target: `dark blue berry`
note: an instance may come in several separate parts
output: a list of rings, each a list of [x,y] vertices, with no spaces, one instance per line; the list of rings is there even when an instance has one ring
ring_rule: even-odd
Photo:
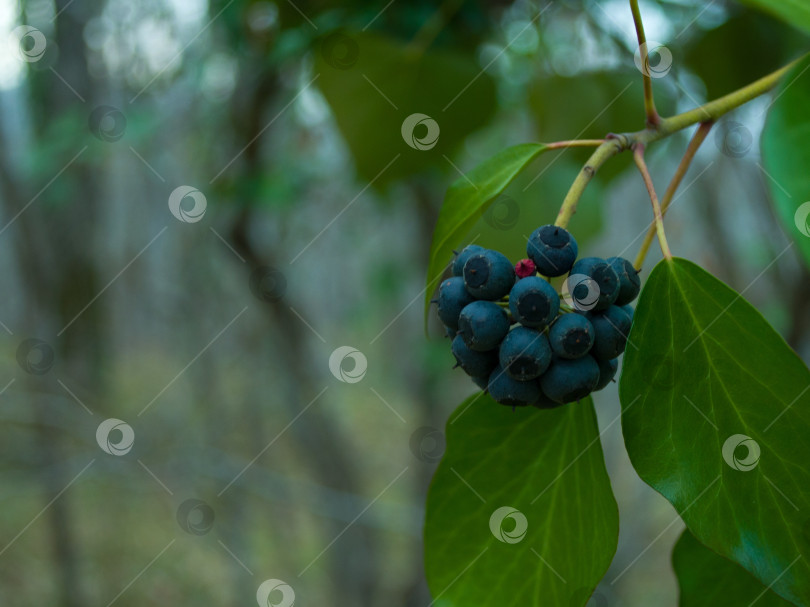
[[[626,304],[628,305],[624,305],[620,306],[622,310],[624,310],[626,314],[630,317],[631,321],[632,321],[634,314],[634,308],[632,305]]]
[[[527,406],[538,401],[541,396],[541,391],[537,381],[519,381],[514,379],[504,372],[505,371],[498,365],[490,376],[488,387],[489,394],[495,401],[501,404],[514,407],[519,406]]]
[[[499,350],[499,364],[511,378],[521,381],[527,381],[539,377],[547,368],[551,360],[551,348],[548,342],[548,338],[542,333],[534,329],[519,326],[510,331],[501,343]]]
[[[463,272],[463,277],[468,293],[478,299],[497,300],[508,294],[516,279],[514,267],[507,257],[497,251],[485,250],[484,252],[472,254],[465,262]]]
[[[578,247],[575,240],[568,231],[561,227],[552,225],[545,225],[536,229],[528,239],[527,250],[527,255],[535,264],[538,272],[545,276],[555,277],[563,275],[569,272],[578,254]]]
[[[465,288],[463,277],[452,277],[445,280],[440,284],[438,300],[438,315],[444,325],[455,332],[458,328],[458,320],[462,309],[467,305],[475,300]]]
[[[624,258],[618,257],[611,257],[606,260],[611,267],[616,273],[619,279],[620,287],[619,294],[615,301],[615,305],[622,306],[631,302],[636,299],[640,291],[640,280],[638,272],[630,261]]]
[[[561,358],[570,359],[579,358],[587,354],[593,345],[595,336],[594,328],[588,319],[579,314],[568,313],[557,318],[551,326],[548,335],[551,347],[555,355]]]
[[[545,279],[535,276],[530,276],[517,281],[509,294],[509,308],[515,320],[525,326],[542,330],[552,322],[558,313],[560,304],[559,297],[555,289]]]
[[[469,257],[475,254],[485,252],[486,248],[476,245],[469,245],[458,253],[452,264],[452,274],[455,276],[463,276],[463,267]]]
[[[498,361],[498,355],[496,350],[485,351],[483,352],[470,349],[464,341],[461,335],[457,335],[453,340],[451,350],[459,366],[469,375],[473,377],[488,377],[492,370],[496,365]]]
[[[595,338],[591,353],[594,357],[607,360],[615,358],[625,351],[626,343],[632,320],[623,309],[617,306],[610,306],[607,310],[600,312],[593,312],[585,314],[595,329]]]
[[[459,333],[468,347],[473,350],[480,351],[485,351],[495,349],[508,332],[510,324],[505,310],[495,303],[488,301],[474,301],[462,309],[458,322]]]
[[[615,359],[596,359],[600,372],[599,380],[593,390],[594,392],[602,389],[608,385],[614,377],[617,371],[618,365],[618,361]]]
[[[610,265],[603,259],[595,257],[587,257],[577,261],[570,270],[569,288],[573,293],[575,302],[580,301],[580,296],[577,290],[583,288],[583,284],[572,285],[571,281],[576,277],[582,275],[589,277],[598,289],[598,295],[590,306],[582,308],[575,303],[575,307],[583,310],[604,310],[616,301],[620,288],[619,277]],[[593,290],[593,284],[589,287]]]
[[[543,393],[550,399],[559,403],[565,403],[580,400],[592,392],[600,377],[599,367],[595,359],[588,354],[583,357],[573,360],[554,358],[549,368],[539,380]]]

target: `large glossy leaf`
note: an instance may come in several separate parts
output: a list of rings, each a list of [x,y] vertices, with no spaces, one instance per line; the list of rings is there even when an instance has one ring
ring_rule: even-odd
[[[766,178],[777,213],[785,230],[798,244],[806,263],[810,266],[810,170],[810,147],[807,143],[810,136],[810,57],[798,64],[786,77],[769,112],[761,139],[763,163],[769,177]]]
[[[480,394],[461,404],[447,423],[447,450],[436,472],[428,494],[425,533],[425,562],[427,579],[436,607],[536,607],[554,605],[577,607],[584,605],[609,565],[618,541],[618,512],[604,464],[594,408],[591,398],[553,410],[523,409],[513,411]]]
[[[744,4],[759,9],[772,15],[797,28],[801,29],[805,32],[810,32],[810,4],[805,0],[739,0]]]
[[[789,607],[793,605],[765,587],[743,568],[720,556],[697,541],[687,529],[675,545],[672,556],[672,564],[678,579],[680,590],[679,607],[716,607],[720,605],[738,606],[743,607],[755,604],[759,607]]]
[[[439,279],[452,257],[453,248],[460,246],[460,240],[493,201],[528,163],[547,148],[543,144],[531,143],[514,146],[503,150],[460,178],[451,185],[445,196],[434,233],[431,247],[426,281],[427,285],[425,295],[425,317],[427,318],[432,293]]]
[[[442,50],[417,51],[402,42],[367,32],[334,32],[324,37],[315,55],[315,71],[319,76],[316,82],[331,108],[360,174],[377,185],[407,176],[428,168],[454,169],[442,156],[451,156],[455,147],[469,134],[487,122],[496,108],[495,87],[493,80],[476,62],[473,56]]]
[[[624,439],[630,458],[639,475],[673,504],[693,534],[714,551],[737,562],[780,595],[800,605],[810,605],[810,440],[810,370],[756,310],[733,290],[691,262],[679,258],[656,265],[639,298],[620,382]]]

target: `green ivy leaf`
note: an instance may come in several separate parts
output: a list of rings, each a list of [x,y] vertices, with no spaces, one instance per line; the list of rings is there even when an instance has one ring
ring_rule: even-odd
[[[755,604],[759,607],[788,607],[792,605],[768,589],[742,568],[705,547],[686,529],[675,545],[672,556],[673,567],[677,576],[680,588],[679,607],[715,607],[719,605],[737,605],[742,606]]]
[[[592,399],[551,410],[525,409],[514,411],[479,393],[461,404],[447,423],[447,450],[435,475],[428,494],[425,530],[425,563],[427,579],[436,607],[535,607],[551,605],[584,606],[610,563],[618,542],[618,511],[604,463]]]
[[[810,57],[794,67],[785,78],[770,109],[761,140],[763,163],[769,177],[767,181],[775,208],[785,230],[798,244],[806,263],[810,266],[810,173],[807,169],[810,164],[810,148],[807,144],[810,133]]]
[[[810,32],[810,5],[804,0],[741,0],[742,3],[768,13],[797,28],[801,29],[805,32]]]
[[[493,201],[531,160],[547,149],[544,144],[530,143],[506,148],[480,165],[452,184],[446,194],[434,232],[430,253],[426,283],[425,300],[425,318],[427,323],[427,316],[433,291],[451,258],[454,247],[459,245],[459,241]]]
[[[660,262],[653,270],[640,296],[625,356],[620,386],[623,432],[630,459],[640,477],[672,502],[692,533],[712,550],[742,565],[766,586],[799,605],[810,605],[810,441],[810,370],[756,310],[732,289],[689,261],[678,259]]]

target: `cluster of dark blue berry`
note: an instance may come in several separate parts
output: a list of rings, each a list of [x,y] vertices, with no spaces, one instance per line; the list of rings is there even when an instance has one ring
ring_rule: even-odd
[[[440,283],[438,299],[438,314],[452,340],[452,352],[459,366],[496,401],[507,406],[533,406],[550,409],[580,399],[606,386],[613,378],[618,367],[617,358],[625,349],[633,315],[631,303],[641,290],[638,273],[627,259],[616,257],[605,259],[590,257],[577,260],[578,248],[576,241],[566,229],[546,224],[534,231],[528,241],[526,258],[514,265],[501,253],[472,244],[457,254],[452,267],[453,276]],[[562,286],[563,301],[550,279],[567,275]]]

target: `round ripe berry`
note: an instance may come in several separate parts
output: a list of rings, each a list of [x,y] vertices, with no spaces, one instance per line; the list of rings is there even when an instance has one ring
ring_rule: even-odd
[[[634,314],[634,308],[631,304],[628,304],[620,306],[623,311],[630,317],[631,321],[632,321]]]
[[[620,286],[619,277],[610,265],[603,259],[595,257],[588,257],[578,260],[572,267],[570,273],[572,277],[582,275],[589,277],[595,284],[595,286],[598,290],[598,296],[588,310],[604,310],[615,302],[619,294]]]
[[[568,273],[575,261],[578,253],[578,247],[575,240],[568,231],[561,227],[552,225],[545,225],[536,229],[528,239],[527,250],[527,256],[535,263],[537,270],[544,276],[556,277]]]
[[[593,345],[595,337],[595,332],[590,320],[579,314],[570,313],[559,316],[550,327],[548,336],[552,350],[557,357],[568,359],[580,358],[588,353]]]
[[[559,403],[567,403],[580,400],[592,392],[600,377],[599,367],[595,359],[588,354],[583,357],[573,360],[554,358],[549,368],[539,381],[543,392],[548,398]]]
[[[491,373],[488,385],[488,390],[491,397],[497,402],[504,405],[513,407],[522,406],[527,406],[539,400],[541,393],[539,385],[536,381],[519,381],[514,379],[504,372],[504,370],[498,365]]]
[[[610,257],[606,261],[616,273],[619,278],[620,288],[619,294],[615,301],[615,305],[622,306],[631,302],[636,299],[640,291],[640,280],[638,272],[630,261],[621,257]]]
[[[486,249],[478,245],[468,245],[458,253],[453,262],[452,267],[452,274],[455,276],[463,276],[463,268],[468,258],[475,254],[484,252]]]
[[[458,330],[458,321],[461,311],[465,306],[474,301],[474,299],[467,291],[462,277],[452,277],[443,281],[440,285],[438,299],[438,316],[445,326],[454,332]]]
[[[545,280],[535,275],[518,280],[509,293],[509,307],[514,319],[525,326],[542,330],[553,321],[559,310],[560,301],[556,290]]]
[[[451,350],[458,364],[466,373],[472,377],[488,377],[491,372],[498,362],[498,355],[496,350],[485,351],[483,352],[470,349],[464,341],[461,335],[457,335],[453,340]]]
[[[600,372],[599,380],[593,390],[594,391],[600,390],[607,386],[615,376],[618,366],[618,361],[615,359],[596,359]]]
[[[632,320],[623,309],[617,306],[610,306],[607,310],[600,312],[593,312],[585,314],[594,327],[595,335],[594,344],[590,353],[596,358],[607,360],[618,357],[625,349]]]
[[[516,380],[525,381],[537,378],[547,369],[551,359],[551,349],[547,337],[542,333],[534,329],[518,326],[509,332],[501,343],[499,350],[499,364],[509,376]]]
[[[471,255],[464,264],[463,273],[463,279],[468,292],[477,299],[492,300],[497,300],[508,294],[515,281],[515,271],[513,266],[506,256],[496,251],[488,250],[483,252]]]
[[[494,350],[506,335],[509,330],[510,324],[505,310],[495,303],[488,301],[474,301],[463,308],[459,317],[458,325],[460,334],[468,348],[478,351]]]

